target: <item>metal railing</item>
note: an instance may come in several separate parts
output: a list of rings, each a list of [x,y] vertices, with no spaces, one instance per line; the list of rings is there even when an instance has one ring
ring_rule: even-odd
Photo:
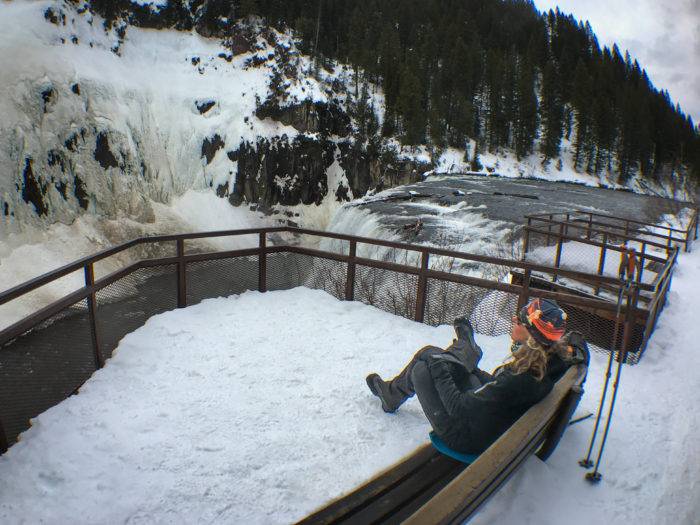
[[[323,289],[342,300],[358,300],[408,318],[434,325],[449,322],[459,315],[469,314],[477,332],[492,335],[509,333],[511,314],[533,296],[556,299],[569,313],[569,327],[582,331],[598,347],[630,352],[632,362],[636,362],[648,337],[642,329],[653,328],[661,304],[658,298],[652,311],[637,307],[637,289],[626,295],[625,304],[616,317],[616,305],[602,297],[588,297],[569,291],[541,289],[534,285],[535,276],[568,279],[614,290],[622,285],[618,278],[533,263],[415,245],[288,227],[277,227],[148,237],[136,239],[84,258],[0,293],[0,305],[23,299],[27,294],[78,270],[84,274],[84,286],[0,331],[0,453],[29,426],[29,420],[73,393],[110,357],[120,338],[142,325],[149,316],[176,308],[182,308],[207,298],[250,290],[268,291],[302,286]],[[96,280],[94,264],[131,248],[157,243],[173,243],[175,256],[142,259]],[[246,235],[257,235],[257,247],[201,253],[188,253],[189,242],[218,237],[238,237]],[[339,241],[343,248],[338,251],[299,246],[295,239],[308,236]],[[357,256],[360,244],[388,249],[380,259]],[[464,274],[462,265],[479,265],[497,272],[478,276]],[[508,283],[504,278],[507,274],[523,276]],[[663,293],[669,291],[671,266],[666,280]],[[411,257],[396,255],[409,252]]]
[[[596,251],[596,275],[617,274],[628,248],[636,248],[636,268],[634,279],[638,291],[634,306],[646,311],[640,358],[655,327],[658,318],[666,302],[680,248],[689,251],[698,234],[697,210],[694,210],[686,229],[682,230],[609,215],[580,211],[557,214],[535,214],[526,216],[527,223],[523,228],[523,260],[542,259],[550,256],[554,269],[565,269],[577,266],[576,249],[586,266],[591,266],[590,255],[582,246]],[[619,284],[611,287],[604,283],[593,284],[589,281],[565,278],[563,284],[559,284],[563,276],[555,271],[548,279],[540,274],[538,286],[556,290],[577,290],[581,295],[600,297],[615,298],[619,291]],[[573,262],[565,262],[564,251],[574,253]],[[620,254],[618,258],[612,257],[612,263],[610,253]],[[647,277],[654,274],[652,280]],[[537,250],[545,249],[538,254]]]

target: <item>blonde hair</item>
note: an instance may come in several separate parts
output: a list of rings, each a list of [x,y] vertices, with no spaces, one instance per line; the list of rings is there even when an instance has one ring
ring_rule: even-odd
[[[506,369],[511,370],[514,374],[531,373],[539,382],[543,379],[546,373],[549,357],[554,354],[559,355],[562,359],[567,360],[571,359],[571,354],[565,342],[556,342],[549,346],[544,346],[530,336],[525,343],[520,344],[512,353],[511,358],[505,363],[497,368],[495,372],[501,369]]]

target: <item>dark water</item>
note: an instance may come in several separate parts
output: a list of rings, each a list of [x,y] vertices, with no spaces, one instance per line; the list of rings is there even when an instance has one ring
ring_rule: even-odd
[[[434,206],[454,207],[463,201],[466,212],[480,214],[490,221],[501,221],[508,223],[502,226],[514,230],[525,222],[524,216],[535,213],[559,213],[580,210],[612,215],[656,224],[663,214],[677,214],[681,209],[692,204],[664,198],[566,183],[478,176],[456,175],[442,177],[438,180],[430,178],[424,182],[409,185],[380,194],[364,203],[352,203],[347,206],[371,211],[383,226],[398,233],[408,232],[403,236],[419,242],[428,242],[438,234],[449,228],[444,215]],[[416,234],[407,228],[415,223],[419,215],[424,227]]]

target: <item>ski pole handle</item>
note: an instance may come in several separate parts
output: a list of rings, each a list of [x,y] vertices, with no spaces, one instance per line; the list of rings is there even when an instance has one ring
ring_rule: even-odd
[[[625,280],[625,274],[628,269],[629,261],[627,246],[623,243],[620,247],[620,263],[618,269],[618,275],[621,280]]]
[[[628,281],[632,281],[635,275],[637,263],[637,256],[635,248],[630,248],[629,251],[628,260],[627,277]]]

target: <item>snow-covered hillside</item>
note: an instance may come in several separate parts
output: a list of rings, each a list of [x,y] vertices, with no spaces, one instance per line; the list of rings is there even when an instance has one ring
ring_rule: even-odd
[[[231,154],[243,143],[285,136],[291,140],[300,133],[296,128],[271,119],[256,118],[255,108],[268,97],[270,76],[276,65],[275,45],[259,35],[252,51],[234,56],[218,39],[205,38],[193,32],[144,30],[136,27],[104,29],[102,19],[60,2],[16,2],[0,5],[0,50],[7,59],[0,73],[0,154],[3,233],[18,232],[31,224],[68,223],[84,211],[105,218],[128,217],[142,223],[154,221],[152,202],[166,203],[188,190],[210,188],[225,197],[232,192],[238,167]],[[328,101],[327,78],[323,83],[308,75],[287,88],[287,101]],[[289,35],[267,32],[267,37],[295,55]],[[54,25],[44,16],[49,7],[62,15]],[[296,55],[295,69],[308,73],[309,63]],[[335,193],[339,185],[347,182],[340,177],[329,191]]]
[[[180,26],[171,20],[159,29],[138,27],[122,17],[106,20],[95,13],[89,1],[41,0],[0,2],[0,52],[6,58],[0,71],[0,263],[0,289],[5,288],[101,248],[141,235],[208,229],[235,228],[289,221],[316,229],[327,229],[343,202],[431,175],[469,171],[473,140],[464,150],[402,147],[395,138],[382,138],[374,150],[357,141],[357,122],[352,115],[357,103],[353,71],[344,65],[325,62],[322,68],[300,52],[292,34],[271,30],[254,17],[223,32]],[[572,171],[570,148],[564,141],[562,161],[543,165],[537,153],[519,162],[510,152],[481,152],[482,173],[574,181],[595,186],[612,182]],[[153,27],[170,4],[161,2],[124,2],[151,19]],[[370,84],[367,102],[380,125],[384,114],[381,88]],[[635,185],[638,190],[685,198],[680,185],[654,188]],[[52,254],[40,264],[25,266],[32,253]],[[474,220],[467,220],[459,228],[470,227]],[[113,4],[101,2],[103,13]]]

